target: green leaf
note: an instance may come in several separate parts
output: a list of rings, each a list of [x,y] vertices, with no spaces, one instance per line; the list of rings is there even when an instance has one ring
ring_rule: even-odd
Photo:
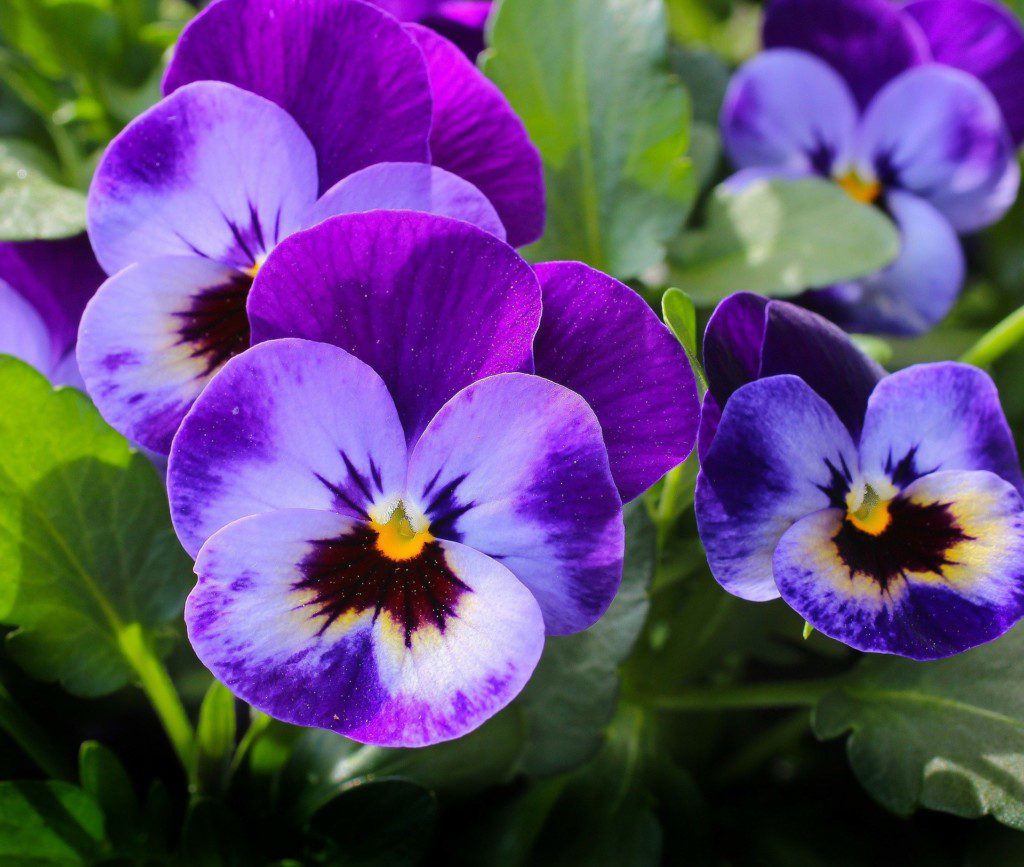
[[[220,682],[213,680],[201,705],[196,737],[198,772],[201,786],[216,789],[223,783],[235,744],[236,724],[235,699],[231,692]]]
[[[692,356],[696,354],[697,348],[696,313],[694,304],[687,294],[676,288],[670,288],[664,294],[662,300],[663,319],[687,353]]]
[[[690,117],[686,91],[668,74],[666,25],[661,0],[638,0],[610,3],[605,0],[504,0],[497,9],[485,71],[501,88],[526,125],[544,160],[548,209],[546,236],[528,251],[534,259],[577,259],[622,278],[634,276],[663,259],[665,245],[678,231],[694,193],[689,160],[685,157]]]
[[[595,625],[576,635],[549,638],[540,662],[531,680],[513,706],[522,715],[525,725],[525,742],[519,765],[523,772],[533,775],[550,775],[575,767],[593,755],[601,745],[605,728],[614,715],[619,689],[619,666],[630,653],[643,625],[649,606],[648,593],[655,563],[655,530],[642,503],[638,502],[627,508],[626,527],[627,548],[622,584],[609,610]]]
[[[15,241],[37,239],[57,239],[77,234],[85,230],[85,197],[79,191],[57,185],[40,171],[18,157],[14,148],[5,143],[0,143],[0,241]]]
[[[82,789],[93,797],[105,815],[111,839],[120,844],[128,842],[137,831],[139,819],[139,805],[129,776],[115,753],[99,742],[88,741],[82,744],[79,755],[79,774]]]
[[[86,792],[71,784],[53,781],[45,782],[0,782],[0,864],[21,865],[67,865],[91,864],[110,849],[105,839],[103,814],[95,801]]]
[[[849,681],[824,696],[814,711],[814,729],[819,738],[833,738],[850,732],[846,750],[856,776],[874,797],[890,810],[905,815],[922,806],[970,818],[989,814],[1013,828],[1024,829],[1024,691],[1020,686],[1021,659],[1024,655],[1024,628],[1018,627],[999,640],[948,660],[922,663],[891,657],[867,657]]]
[[[0,622],[20,627],[6,638],[9,652],[36,678],[60,681],[73,693],[95,697],[117,689],[131,679],[139,641],[154,645],[171,632],[164,625],[179,620],[189,583],[189,564],[171,529],[164,487],[146,458],[130,449],[125,440],[106,425],[85,395],[69,388],[54,390],[40,374],[14,358],[0,356],[0,392],[5,398],[5,411],[0,417]]]
[[[711,303],[739,290],[784,296],[870,274],[890,263],[899,251],[899,235],[893,223],[877,208],[856,202],[836,185],[817,178],[756,182],[734,194],[720,187],[710,202],[707,227],[686,237],[672,271],[672,280],[700,303]]]

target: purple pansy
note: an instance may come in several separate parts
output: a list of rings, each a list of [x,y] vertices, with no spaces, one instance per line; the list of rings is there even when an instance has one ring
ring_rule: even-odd
[[[484,30],[493,6],[492,0],[369,0],[400,20],[421,23],[438,32],[457,45],[471,58],[475,58],[484,48]]]
[[[902,6],[883,0],[772,0],[765,17],[764,42],[768,50],[738,71],[721,114],[726,147],[740,172],[729,182],[733,189],[760,178],[816,174],[836,180],[853,198],[879,206],[893,218],[901,232],[902,250],[894,263],[866,279],[808,292],[800,301],[850,330],[913,334],[929,329],[947,314],[962,287],[966,264],[956,234],[978,230],[999,219],[1015,198],[1020,178],[1013,146],[1024,138],[1024,33],[1012,13],[990,0],[915,0]]]
[[[12,355],[32,365],[57,385],[82,386],[74,352],[79,323],[84,307],[105,277],[94,257],[85,234],[66,239],[0,243],[0,353]]]
[[[732,594],[758,602],[781,596],[817,630],[860,650],[931,659],[949,656],[1000,636],[1024,615],[1024,485],[1013,440],[992,381],[976,368],[952,362],[918,365],[884,377],[826,320],[781,301],[766,302],[744,295],[726,299],[712,318],[705,339],[705,357],[714,401],[709,430],[702,430],[702,459],[695,504],[698,527],[715,578]]]
[[[202,661],[237,695],[275,717],[299,724],[324,727],[368,743],[414,746],[460,736],[485,720],[520,692],[538,660],[545,636],[576,632],[594,623],[608,607],[620,582],[623,551],[622,500],[639,494],[692,449],[697,418],[695,383],[681,349],[650,309],[629,288],[579,263],[552,263],[533,270],[508,244],[464,222],[423,214],[380,211],[335,217],[282,241],[260,269],[248,301],[254,347],[225,363],[186,416],[172,446],[167,484],[175,527],[200,576],[185,611],[191,640]]]

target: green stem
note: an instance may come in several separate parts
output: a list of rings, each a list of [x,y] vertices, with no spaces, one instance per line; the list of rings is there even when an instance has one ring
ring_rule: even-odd
[[[967,351],[960,357],[962,362],[982,367],[988,366],[1019,343],[1024,337],[1024,306],[1016,310],[989,330]]]
[[[649,697],[645,703],[653,708],[668,711],[702,711],[756,709],[773,709],[793,707],[811,707],[828,691],[838,685],[838,678],[718,687],[704,687],[691,689],[679,695]]]
[[[683,465],[680,464],[668,472],[664,480],[657,509],[657,539],[659,548],[664,548],[675,516],[675,505],[682,482]]]
[[[4,687],[0,683],[0,730],[6,732],[15,743],[51,778],[69,780],[75,778],[70,766],[60,754],[50,739],[18,705]]]
[[[166,669],[138,624],[132,624],[123,628],[119,634],[119,640],[123,652],[138,676],[141,687],[146,694],[163,726],[192,786],[196,784],[195,736],[193,728],[175,687]]]
[[[272,718],[253,709],[249,726],[239,743],[232,758],[228,773],[229,782],[239,770],[249,752],[271,723]]]
[[[727,762],[723,766],[717,775],[717,782],[722,785],[727,785],[747,776],[784,750],[789,748],[808,732],[810,717],[806,709],[801,709],[786,717],[779,723],[748,743]]]

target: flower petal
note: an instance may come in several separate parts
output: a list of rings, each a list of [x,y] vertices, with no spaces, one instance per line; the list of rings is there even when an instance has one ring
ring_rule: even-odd
[[[221,82],[202,82],[182,88],[137,118],[111,143],[97,169],[88,197],[89,234],[100,263],[111,275],[133,263],[158,256],[189,255],[212,259],[243,269],[252,267],[284,236],[295,229],[316,196],[316,164],[312,146],[290,116],[268,100]]]
[[[597,418],[581,396],[546,379],[522,374],[503,374],[477,382],[460,392],[439,411],[410,455],[408,489],[430,521],[433,536],[465,543],[506,565],[538,598],[548,634],[566,634],[584,629],[599,619],[613,599],[621,579],[624,533],[621,505],[611,474]]]
[[[828,176],[836,165],[846,163],[855,136],[857,109],[848,87],[839,75],[821,60],[805,52],[782,49],[764,52],[742,66],[731,80],[722,108],[721,123],[724,145],[736,168],[767,167],[794,172],[811,172]]]
[[[48,377],[59,358],[55,356],[50,332],[45,322],[33,305],[7,283],[0,278],[0,354],[13,356],[27,363]]]
[[[779,596],[772,576],[771,557],[780,538],[796,521],[841,499],[856,468],[856,451],[849,433],[828,404],[797,376],[783,375],[748,383],[734,393],[725,407],[716,436],[704,459],[697,485],[695,506],[698,529],[714,576],[729,593],[754,601],[764,601]]]
[[[185,548],[194,555],[210,535],[238,518],[277,509],[298,508],[330,510],[363,519],[372,500],[401,489],[405,473],[406,447],[394,405],[381,378],[365,364],[336,347],[290,339],[261,344],[230,361],[208,386],[183,423],[172,447],[168,471],[168,491],[175,528]]]
[[[306,215],[304,226],[313,226],[332,216],[376,210],[411,210],[459,219],[477,226],[502,240],[506,237],[504,226],[490,201],[471,183],[438,167],[422,163],[380,163],[352,174],[340,181],[323,195]]]
[[[470,181],[488,197],[498,212],[507,231],[509,243],[517,247],[536,241],[543,233],[545,216],[545,192],[540,154],[530,140],[525,127],[500,90],[477,70],[456,46],[427,28],[411,24],[405,27],[422,49],[426,58],[433,98],[433,125],[430,137],[432,160],[435,164]]]
[[[1020,491],[1024,489],[1017,452],[994,383],[986,373],[972,366],[951,362],[915,365],[889,376],[879,384],[869,402],[860,449],[862,471],[869,480],[876,475],[897,476],[896,483],[900,487],[927,473],[956,470],[989,471],[1003,478]]]
[[[952,226],[934,207],[916,196],[899,191],[890,191],[886,197],[886,207],[896,222],[901,234],[901,250],[896,260],[880,272],[856,282],[809,292],[800,297],[800,303],[820,313],[849,331],[903,335],[916,335],[929,330],[942,321],[952,308],[963,286],[966,266],[960,242]]]
[[[108,423],[131,440],[161,454],[167,454],[172,439],[188,409],[224,361],[249,347],[249,331],[244,302],[252,279],[217,261],[193,257],[179,256],[150,259],[123,270],[104,283],[83,316],[77,351],[81,373],[91,397]]]
[[[409,565],[374,556],[371,530],[336,513],[291,509],[254,516],[230,524],[205,543],[195,566],[200,580],[185,606],[189,637],[200,659],[237,695],[264,712],[289,723],[326,728],[363,742],[389,746],[422,746],[466,734],[507,704],[522,688],[536,665],[545,639],[537,602],[504,566],[467,547],[452,543],[431,543],[428,563]]]
[[[469,224],[430,215],[404,212],[377,212],[339,216],[290,238],[275,250],[258,274],[249,303],[254,342],[290,335],[338,345],[373,367],[386,381],[412,443],[446,400],[474,380],[496,373],[531,369],[531,345],[541,316],[541,290],[533,270],[506,244]]]
[[[899,73],[928,59],[929,53],[926,40],[912,20],[903,15],[898,5],[884,0],[773,0],[768,6],[763,27],[763,43],[766,48],[795,48],[815,54],[839,72],[851,86],[860,105],[866,105],[878,90]]]
[[[183,31],[164,81],[164,93],[170,93],[188,83],[203,80],[225,81],[267,98],[291,114],[315,146],[322,192],[350,173],[382,161],[428,161],[431,120],[430,86],[421,52],[394,19],[367,4],[332,0],[217,0],[197,16]]]
[[[868,108],[863,119],[855,158],[864,173],[875,172],[885,188],[894,187],[916,194],[937,208],[959,232],[973,231],[997,221],[1015,200],[1021,173],[1000,109],[991,93],[973,76],[956,69],[932,64],[906,72],[884,88]]]
[[[624,502],[634,499],[692,452],[699,416],[696,381],[682,347],[638,294],[623,284],[579,262],[561,262],[536,266],[543,293],[543,313],[534,346],[535,373],[568,387],[585,398],[600,420],[616,486]]]
[[[915,481],[893,506],[892,524],[881,536],[869,536],[845,525],[841,509],[824,510],[802,520],[784,535],[774,556],[775,579],[785,600],[816,629],[859,650],[897,654],[924,661],[956,654],[1003,635],[1024,613],[1024,504],[1012,485],[987,472],[942,472]]]
[[[934,60],[969,72],[981,80],[994,95],[1001,108],[1012,137],[1018,145],[1024,138],[1024,31],[1013,13],[999,3],[988,0],[912,0],[902,8],[921,28],[929,44]]]
[[[442,0],[437,6],[436,12],[425,17],[422,23],[439,33],[456,45],[471,59],[475,59],[485,47],[485,31],[487,22],[494,4],[491,0]]]

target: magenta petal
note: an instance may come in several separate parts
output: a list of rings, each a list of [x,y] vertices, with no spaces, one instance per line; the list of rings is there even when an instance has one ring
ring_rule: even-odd
[[[477,379],[497,373],[532,370],[531,346],[541,316],[541,290],[534,271],[513,249],[490,234],[463,222],[412,212],[379,211],[335,217],[311,229],[295,234],[277,247],[258,274],[248,303],[254,343],[278,337],[300,337],[338,345],[373,367],[389,386],[411,444],[438,410],[454,394]]]
[[[163,83],[166,94],[190,82],[207,79],[226,81],[270,99],[292,114],[316,148],[322,191],[346,175],[379,161],[428,161],[431,118],[430,88],[421,52],[395,19],[364,3],[347,0],[218,0],[197,16],[183,31]]]
[[[536,241],[543,233],[545,217],[545,197],[541,159],[524,126],[500,90],[472,65],[457,47],[432,31],[416,25],[407,25],[408,32],[417,40],[427,60],[433,103],[433,128],[429,139],[433,163],[470,181],[491,200],[506,227],[509,243],[517,247]]]
[[[998,102],[1014,141],[1019,144],[1024,138],[1024,31],[1015,15],[999,3],[988,0],[913,0],[904,6],[904,12],[915,20],[928,40],[933,58],[938,62],[961,69],[974,75],[986,85]]]
[[[866,105],[878,90],[899,73],[928,59],[929,51],[925,38],[913,20],[903,14],[897,5],[886,0],[771,0],[764,20],[763,41],[766,48],[796,48],[815,54],[836,69],[848,82],[861,105]]]
[[[699,415],[696,381],[682,347],[647,304],[631,288],[577,261],[540,264],[536,269],[543,291],[543,314],[533,350],[536,374],[561,383],[584,397],[598,416],[611,462],[612,472],[623,501],[632,500],[687,457],[693,447]]]

